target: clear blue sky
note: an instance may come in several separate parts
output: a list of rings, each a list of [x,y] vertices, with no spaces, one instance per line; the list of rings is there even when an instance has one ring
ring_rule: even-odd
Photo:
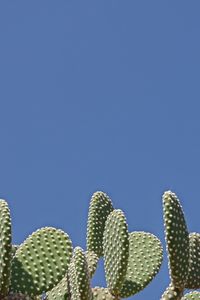
[[[13,243],[20,243],[35,229],[47,225],[64,229],[70,236],[74,245],[85,247],[85,239],[88,205],[92,193],[97,190],[102,190],[109,194],[116,208],[120,208],[125,212],[130,230],[145,230],[155,234],[164,242],[161,196],[165,190],[171,189],[180,197],[187,218],[190,231],[199,231],[200,194],[199,190],[200,176],[200,16],[200,1],[120,1],[116,0],[86,1],[36,1],[0,1],[0,197],[8,201],[12,212],[13,228]],[[161,271],[155,280],[144,291],[129,299],[158,299],[169,282],[166,255]],[[92,284],[105,284],[101,267]]]

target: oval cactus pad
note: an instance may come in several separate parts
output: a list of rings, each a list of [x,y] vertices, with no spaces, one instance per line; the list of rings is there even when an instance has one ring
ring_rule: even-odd
[[[126,220],[123,212],[119,209],[113,211],[109,216],[106,222],[106,224],[103,238],[103,242],[104,262],[106,279],[107,285],[112,294],[117,295],[119,294],[122,285],[126,274],[128,260],[129,246],[129,238]]]
[[[98,256],[99,257],[103,255],[103,234],[105,226],[105,223],[109,214],[113,211],[113,208],[112,203],[110,199],[105,193],[101,192],[95,192],[92,197],[90,204],[88,217],[87,232],[87,250],[95,252]]]
[[[157,237],[152,234],[143,232],[133,232],[129,234],[129,254],[127,270],[125,280],[123,284],[122,288],[119,295],[123,298],[129,297],[135,294],[145,288],[150,282],[158,272],[162,262],[163,256],[163,251],[161,243]]]
[[[26,239],[24,243],[20,245],[16,252],[12,262],[12,272],[11,283],[12,291],[35,296],[42,294],[42,293],[51,289],[63,278],[66,273],[72,254],[72,245],[68,235],[61,230],[49,227],[45,227],[36,231]]]
[[[169,263],[169,271],[171,279],[172,285],[179,288],[183,287],[186,281],[188,273],[189,261],[189,235],[183,211],[179,201],[175,194],[170,191],[166,191],[163,196],[163,209],[165,229],[165,236],[167,247]]]
[[[189,242],[190,246],[189,255],[189,271],[187,280],[185,286],[185,288],[190,289],[199,289],[200,287],[200,234],[198,233],[191,233],[189,236]]]

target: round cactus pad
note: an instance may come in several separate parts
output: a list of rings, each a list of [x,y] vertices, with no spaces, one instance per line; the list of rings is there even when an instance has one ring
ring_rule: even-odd
[[[92,289],[93,295],[93,300],[116,300],[117,298],[111,294],[107,288],[104,288],[96,287]]]
[[[193,292],[192,292],[185,294],[183,298],[180,300],[200,300],[200,292],[195,291]]]
[[[200,287],[200,234],[198,233],[191,233],[189,236],[189,243],[190,247],[189,254],[189,271],[187,280],[185,286],[185,288],[190,289],[199,289]]]
[[[5,296],[8,292],[10,283],[11,265],[12,252],[11,237],[11,225],[10,210],[9,210],[7,202],[4,200],[0,200],[0,294],[1,296]]]
[[[47,300],[68,300],[70,299],[69,292],[67,276],[65,276],[51,291],[47,292]]]
[[[39,229],[26,239],[24,243],[18,248],[12,262],[12,272],[11,283],[12,291],[35,296],[39,295],[53,288],[65,275],[72,255],[72,245],[68,235],[61,230],[49,227],[44,227],[46,228]]]
[[[121,210],[114,210],[109,216],[106,223],[103,240],[104,264],[105,268],[105,272],[107,285],[112,294],[117,295],[119,294],[122,285],[126,274],[127,266],[128,262],[129,246],[129,238],[126,220],[124,214]]]
[[[164,293],[161,298],[161,300],[181,300],[183,295],[183,289],[181,289],[175,288],[171,283]]]
[[[102,244],[104,230],[106,221],[108,216],[113,209],[112,203],[110,199],[105,193],[101,192],[95,192],[92,197],[90,204],[88,217],[87,232],[87,250],[95,252],[98,256],[99,257],[103,255],[103,242]]]
[[[163,256],[163,251],[161,243],[158,238],[153,235],[149,233],[141,232],[133,232],[129,234],[129,252],[128,265],[125,280],[123,284],[122,288],[119,295],[123,298],[129,297],[135,294],[145,288],[150,282],[158,272],[162,262]]]
[[[167,247],[169,263],[169,270],[172,284],[176,287],[184,287],[187,277],[188,273],[189,261],[189,236],[187,227],[182,208],[178,199],[174,193],[168,191],[163,194],[163,207],[165,230],[165,235]]]
[[[69,280],[71,296],[71,300],[92,300],[92,290],[90,286],[90,279],[88,267],[85,255],[83,251],[80,247],[76,247],[74,250],[73,257],[70,263],[69,270]]]

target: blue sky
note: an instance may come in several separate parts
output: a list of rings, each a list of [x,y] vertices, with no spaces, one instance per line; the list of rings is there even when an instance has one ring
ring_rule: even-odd
[[[199,231],[200,133],[200,20],[199,15],[200,1],[103,1],[30,1],[0,1],[0,171],[0,197],[8,201],[11,209],[13,224],[13,243],[20,243],[33,231],[42,226],[53,226],[64,229],[70,236],[75,246],[85,247],[85,239],[88,205],[92,193],[97,190],[103,190],[111,197],[116,208],[120,208],[125,212],[130,231],[141,230],[152,232],[159,237],[165,248],[164,239],[161,197],[164,191],[170,189],[177,193],[183,205],[190,231]],[[169,282],[166,255],[159,275],[144,291],[129,299],[158,299]],[[102,265],[94,279],[93,285],[105,285]]]

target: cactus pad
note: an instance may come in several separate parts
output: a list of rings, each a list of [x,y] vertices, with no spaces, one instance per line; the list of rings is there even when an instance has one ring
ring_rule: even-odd
[[[92,290],[90,286],[90,279],[88,267],[85,255],[83,251],[80,247],[76,247],[74,250],[73,256],[69,267],[69,281],[71,297],[71,300],[92,300]]]
[[[99,257],[103,255],[103,244],[102,244],[104,228],[105,228],[105,223],[109,214],[113,211],[113,208],[112,203],[110,199],[105,193],[101,192],[97,192],[93,194],[90,204],[88,217],[87,232],[87,250],[90,251],[94,251],[98,256]]]
[[[184,295],[184,297],[180,300],[200,300],[200,292],[194,291],[195,292],[191,292],[189,293]]]
[[[157,237],[152,234],[143,232],[133,232],[129,234],[129,252],[128,265],[125,280],[123,284],[122,288],[119,295],[123,298],[129,297],[140,291],[146,287],[158,272],[160,268],[162,261],[163,255],[163,251],[161,243]]]
[[[185,288],[190,289],[199,289],[200,287],[200,234],[198,233],[191,233],[189,236],[190,247],[189,254],[189,271],[187,280],[185,286]]]
[[[4,200],[0,200],[0,294],[1,296],[5,296],[8,292],[10,283],[11,267],[12,250],[11,239],[11,225],[10,210],[9,210],[7,202]]]
[[[96,287],[92,289],[93,293],[93,300],[116,300],[117,298],[111,294],[107,288],[104,288]]]
[[[129,238],[126,220],[124,214],[121,210],[114,210],[109,216],[106,222],[106,224],[103,238],[103,242],[104,262],[106,279],[107,285],[112,294],[117,295],[119,294],[122,285],[126,274],[127,266],[128,262],[129,246]]]
[[[68,235],[61,230],[49,227],[46,227],[38,230],[28,237],[22,245],[18,248],[12,261],[12,267],[11,288],[12,292],[26,294],[30,296],[36,296],[53,288],[64,276],[67,270],[72,254],[72,245]]]
[[[66,300],[70,299],[69,292],[69,290],[67,276],[65,276],[51,291],[47,292],[47,300]]]
[[[181,300],[183,295],[183,289],[175,288],[171,283],[164,293],[161,298],[161,300]]]
[[[180,288],[184,286],[187,278],[189,263],[189,236],[185,220],[183,211],[179,201],[175,194],[170,191],[166,191],[163,196],[163,210],[164,214],[165,234],[166,241],[169,261],[169,270],[172,284],[176,287]]]
[[[92,251],[86,251],[85,254],[86,259],[88,267],[89,275],[91,279],[94,274],[96,270],[99,257],[98,259],[98,256]]]

